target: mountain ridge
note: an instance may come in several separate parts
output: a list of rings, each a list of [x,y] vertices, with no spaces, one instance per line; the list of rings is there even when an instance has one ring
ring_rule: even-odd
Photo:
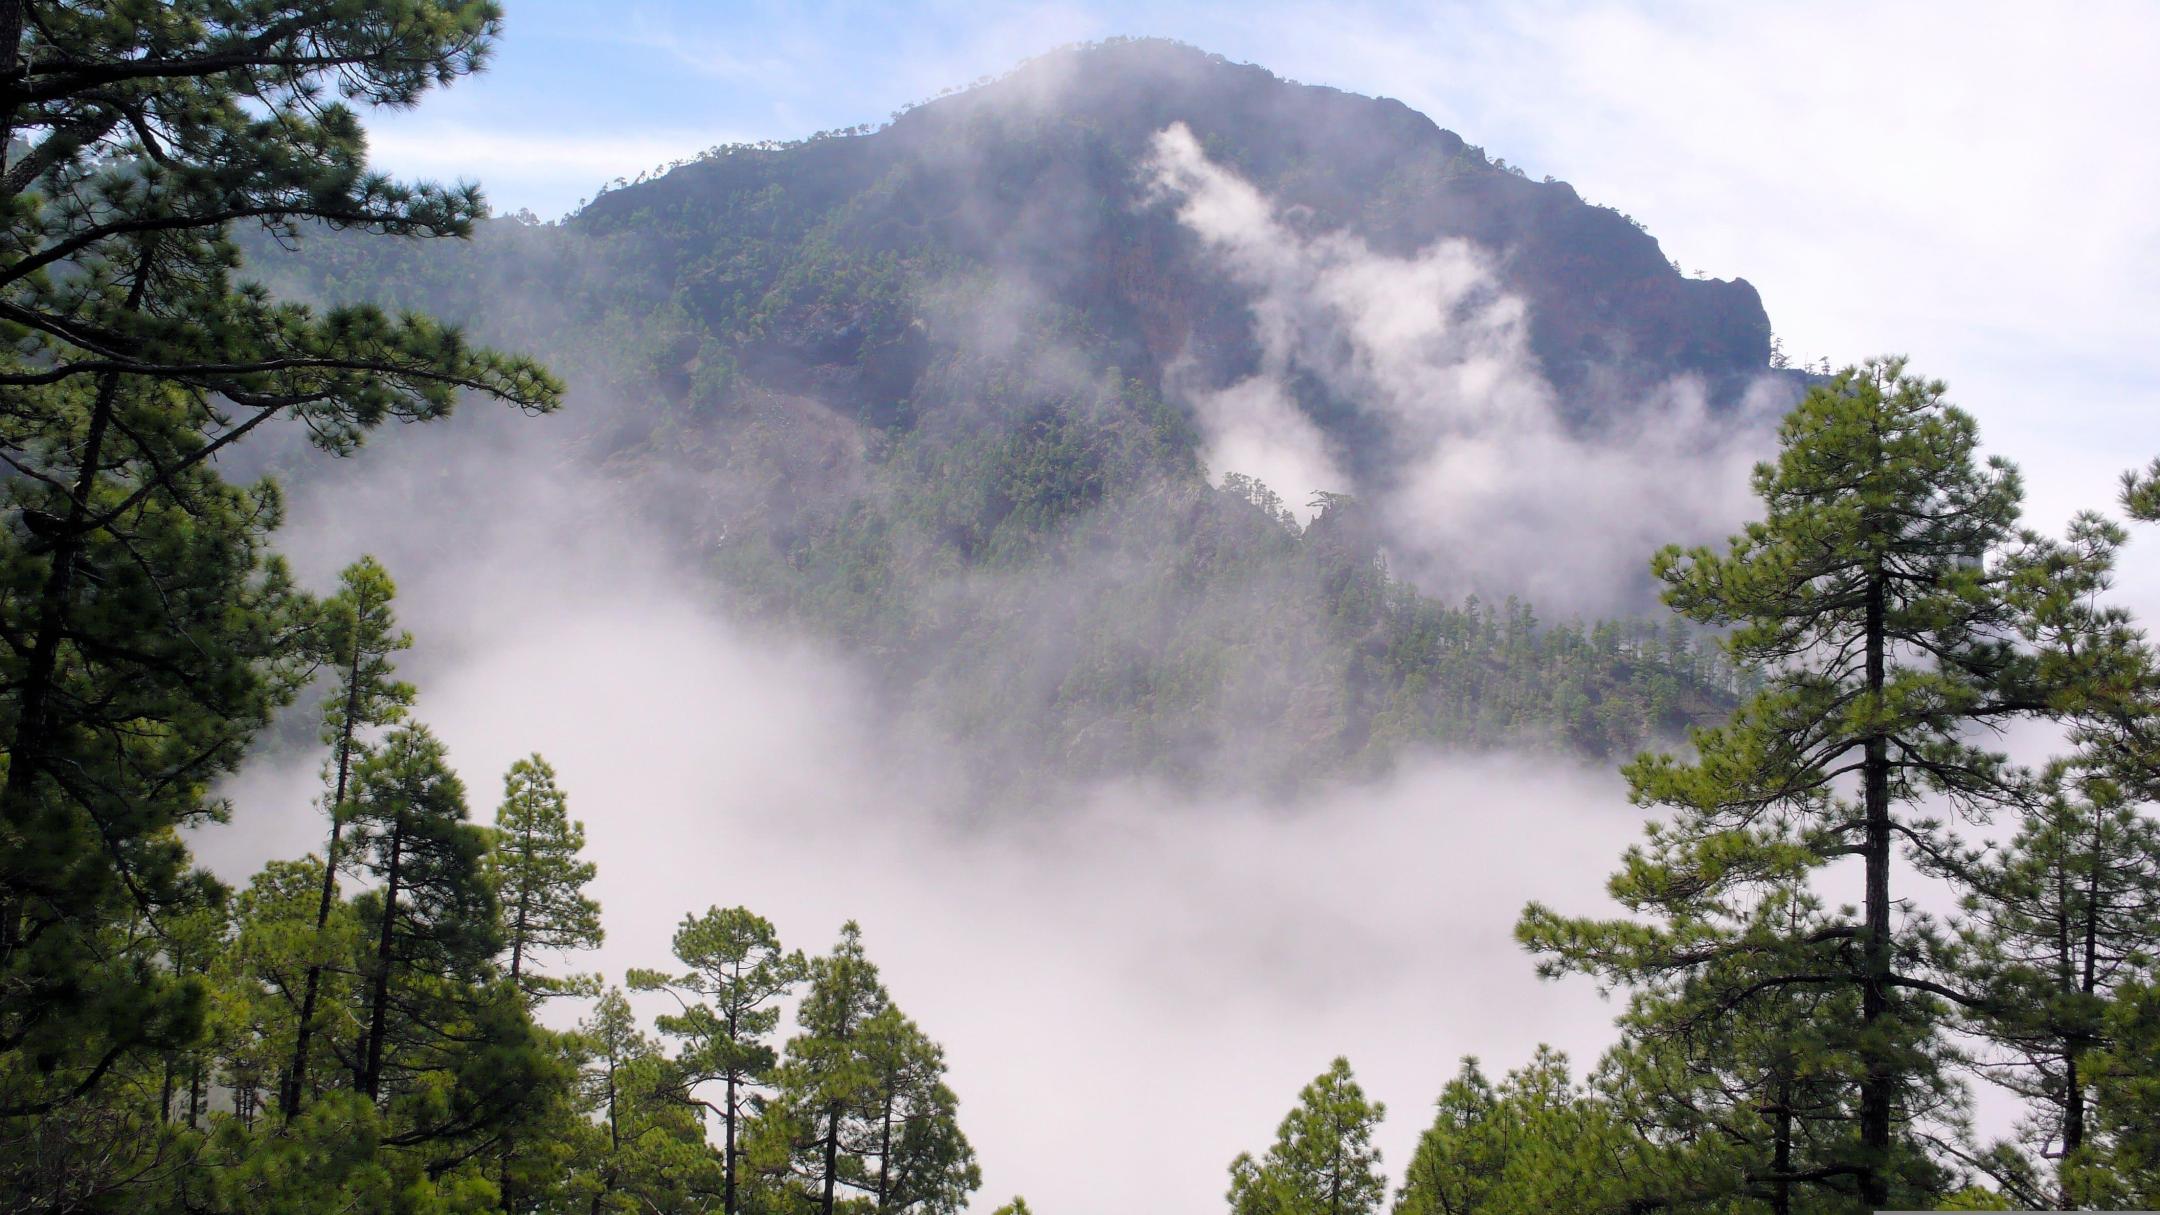
[[[1563,441],[1579,452],[1652,424],[1645,404],[1678,380],[1698,384],[1714,423],[1770,378],[1768,322],[1752,286],[1683,278],[1636,225],[1557,182],[1530,182],[1402,104],[1286,81],[1179,44],[1142,40],[1053,52],[994,82],[912,108],[876,132],[722,151],[605,194],[557,225],[492,220],[467,244],[360,241],[312,233],[297,256],[253,247],[250,264],[284,294],[425,308],[495,343],[539,350],[570,380],[572,401],[555,438],[567,463],[597,472],[681,559],[710,570],[733,604],[832,639],[876,671],[892,711],[972,740],[997,788],[1043,771],[1082,777],[1133,774],[1273,787],[1386,766],[1406,746],[1534,745],[1609,758],[1728,705],[1735,677],[1684,630],[1637,622],[1548,624],[1491,579],[1435,599],[1394,572],[1404,519],[1375,506],[1420,470],[1399,425],[1351,384],[1282,360],[1256,328],[1265,295],[1230,272],[1149,174],[1162,132],[1182,122],[1209,163],[1249,184],[1289,236],[1396,268],[1454,242],[1491,281],[1480,291],[1525,299],[1524,373],[1550,380]],[[1300,511],[1237,466],[1209,468],[1204,399],[1267,378],[1359,487]],[[473,448],[430,440],[411,449],[442,466],[437,486],[472,483]],[[1612,601],[1645,604],[1640,575]]]
[[[1121,367],[1160,364],[1198,335],[1202,363],[1224,374],[1248,369],[1233,317],[1148,314],[1145,298],[1120,299],[1114,272],[1145,260],[1176,260],[1176,242],[1157,227],[1141,225],[1137,253],[1108,247],[1122,225],[1058,208],[1054,194],[1133,201],[1129,165],[1142,155],[1138,143],[1173,121],[1190,124],[1210,153],[1316,227],[1342,227],[1397,257],[1452,236],[1502,253],[1506,280],[1530,305],[1532,347],[1562,392],[1580,390],[1594,367],[1633,383],[1681,371],[1710,378],[1714,397],[1730,396],[1744,378],[1769,371],[1772,330],[1758,294],[1746,280],[1692,279],[1680,274],[1650,235],[1617,210],[1588,203],[1565,181],[1529,181],[1399,101],[1292,82],[1178,42],[1137,39],[1059,49],[990,82],[910,108],[874,132],[782,146],[725,150],[596,198],[565,225],[601,237],[770,187],[770,166],[785,162],[805,180],[788,195],[805,217],[827,215],[842,184],[895,197],[891,206],[854,197],[853,234],[862,247],[890,251],[912,231],[961,254],[1026,268],[1061,298],[1101,299],[1146,317],[1139,331],[1156,339],[1119,352]],[[1023,201],[1006,214],[967,205],[982,192],[953,188],[987,180]],[[950,148],[976,149],[1031,133],[1046,142],[955,157]],[[733,283],[691,277],[690,290],[724,294]],[[927,177],[938,168],[952,174],[943,186]],[[1325,173],[1310,163],[1325,152]]]

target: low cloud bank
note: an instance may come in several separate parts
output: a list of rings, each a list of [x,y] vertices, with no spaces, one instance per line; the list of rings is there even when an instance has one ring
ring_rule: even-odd
[[[1265,1145],[1301,1085],[1341,1052],[1392,1111],[1380,1142],[1397,1172],[1460,1054],[1510,1067],[1541,1040],[1571,1047],[1586,1061],[1608,1037],[1611,1012],[1584,984],[1539,984],[1508,932],[1525,899],[1583,905],[1637,826],[1615,774],[1503,758],[1412,760],[1384,783],[1336,788],[1290,806],[1179,795],[1138,782],[1074,789],[1056,814],[1033,804],[961,810],[954,745],[913,738],[879,718],[863,675],[828,650],[734,621],[711,589],[606,507],[608,492],[542,452],[506,448],[464,465],[491,475],[443,479],[415,443],[300,492],[285,545],[313,585],[370,548],[401,578],[400,615],[419,641],[401,667],[421,688],[416,715],[444,737],[485,821],[510,761],[538,749],[555,765],[589,836],[609,938],[596,963],[617,980],[628,965],[665,965],[669,932],[686,911],[743,903],[774,919],[789,944],[821,951],[844,919],[857,917],[896,997],[949,1051],[953,1082],[985,1170],[984,1209],[1019,1191],[1044,1211],[1209,1210],[1218,1203],[1230,1157]],[[265,860],[321,848],[314,749],[265,754],[231,786],[235,823],[198,834],[198,850],[234,881]]]

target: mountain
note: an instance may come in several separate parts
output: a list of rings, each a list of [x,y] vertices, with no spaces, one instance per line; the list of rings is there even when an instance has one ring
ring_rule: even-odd
[[[1425,535],[1417,481],[1476,424],[1519,435],[1537,412],[1539,451],[1590,452],[1661,421],[1655,405],[1683,383],[1715,427],[1792,386],[1770,369],[1770,323],[1748,283],[1684,278],[1639,225],[1557,181],[1533,182],[1400,103],[1292,83],[1174,42],[1129,40],[1053,52],[991,83],[906,110],[888,124],[783,145],[731,146],[608,191],[559,224],[493,220],[470,243],[357,241],[314,233],[296,257],[258,243],[250,267],[280,292],[425,308],[548,358],[571,379],[574,452],[744,608],[811,627],[871,660],[896,711],[979,742],[986,775],[1139,773],[1266,786],[1382,765],[1406,743],[1546,745],[1602,756],[1632,748],[1728,703],[1733,676],[1676,627],[1634,623],[1543,625],[1485,565],[1448,579],[1450,547]],[[1238,467],[1208,467],[1256,384],[1339,483],[1303,512]],[[1261,198],[1247,245],[1202,228],[1164,163],[1175,147],[1231,200]],[[1498,376],[1510,387],[1435,430],[1414,417],[1429,383],[1461,394]],[[1339,297],[1377,274],[1410,286],[1345,305]],[[1622,608],[1647,602],[1639,577],[1603,599]],[[1377,379],[1408,348],[1416,376]],[[1372,347],[1409,317],[1407,346]],[[1420,555],[1416,584],[1394,573],[1408,554]]]
[[[812,245],[836,267],[867,271],[884,259],[946,258],[1020,277],[1076,314],[1110,362],[1158,383],[1166,362],[1189,355],[1217,380],[1251,373],[1256,356],[1241,305],[1164,206],[1147,206],[1141,165],[1157,131],[1184,122],[1213,156],[1316,229],[1347,229],[1382,253],[1405,256],[1446,237],[1504,252],[1503,282],[1529,304],[1531,347],[1550,378],[1571,397],[1596,370],[1644,379],[1688,371],[1731,382],[1762,373],[1770,358],[1770,321],[1748,283],[1683,278],[1647,233],[1617,211],[1584,203],[1565,182],[1531,182],[1399,102],[1294,84],[1173,42],[1136,41],[1057,52],[989,85],[907,111],[877,133],[716,155],[594,200],[569,226],[638,254],[701,321],[723,332],[757,331],[744,369],[777,386],[814,388],[871,417],[905,398],[934,356],[929,341],[898,314],[796,298],[796,308],[762,312],[789,277],[773,261]]]

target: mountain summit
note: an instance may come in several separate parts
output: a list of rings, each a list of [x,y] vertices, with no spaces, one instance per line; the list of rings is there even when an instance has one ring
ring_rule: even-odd
[[[759,253],[813,245],[849,262],[934,257],[1017,276],[1084,322],[1109,362],[1156,382],[1170,361],[1192,357],[1212,379],[1250,374],[1256,358],[1243,306],[1166,207],[1151,204],[1143,167],[1157,133],[1183,123],[1213,160],[1253,184],[1304,230],[1353,233],[1380,254],[1406,258],[1442,239],[1464,239],[1494,254],[1503,288],[1527,304],[1530,346],[1545,374],[1573,405],[1595,377],[1602,392],[1685,373],[1705,377],[1726,393],[1768,367],[1771,324],[1751,284],[1684,277],[1640,226],[1616,210],[1586,203],[1564,181],[1533,181],[1399,102],[1295,83],[1176,42],[1147,39],[1063,49],[1034,60],[994,82],[912,108],[875,133],[769,148],[734,148],[599,198],[569,222],[574,230],[639,246],[708,325],[739,329],[785,278]],[[863,309],[821,309],[763,329],[748,358],[761,376],[831,388],[849,380],[856,408],[874,413],[911,394],[912,378],[934,359],[933,342],[901,317]],[[834,376],[837,365],[860,366],[862,376]]]
[[[1399,103],[1306,86],[1178,44],[1139,39],[1056,51],[985,85],[908,109],[887,126],[724,149],[606,192],[559,225],[497,219],[455,250],[320,236],[297,259],[256,251],[278,290],[422,307],[546,356],[570,380],[574,466],[599,471],[685,560],[710,570],[735,605],[816,631],[869,660],[894,710],[970,740],[998,772],[1136,773],[1277,784],[1385,762],[1404,743],[1544,743],[1595,754],[1626,750],[1723,702],[1725,675],[1685,637],[1651,625],[1544,625],[1514,594],[1581,613],[1646,606],[1645,557],[1655,545],[1728,528],[1768,399],[1792,394],[1770,367],[1769,322],[1749,284],[1684,278],[1638,225],[1556,181],[1534,182]]]

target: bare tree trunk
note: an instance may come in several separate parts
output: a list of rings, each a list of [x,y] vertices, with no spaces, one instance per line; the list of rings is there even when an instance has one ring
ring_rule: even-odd
[[[726,1103],[724,1111],[724,1188],[723,1207],[725,1215],[736,1215],[738,1202],[737,1187],[737,1118],[738,1084],[737,1074],[731,1066],[726,1079]],[[731,1009],[731,1039],[733,1017]]]

